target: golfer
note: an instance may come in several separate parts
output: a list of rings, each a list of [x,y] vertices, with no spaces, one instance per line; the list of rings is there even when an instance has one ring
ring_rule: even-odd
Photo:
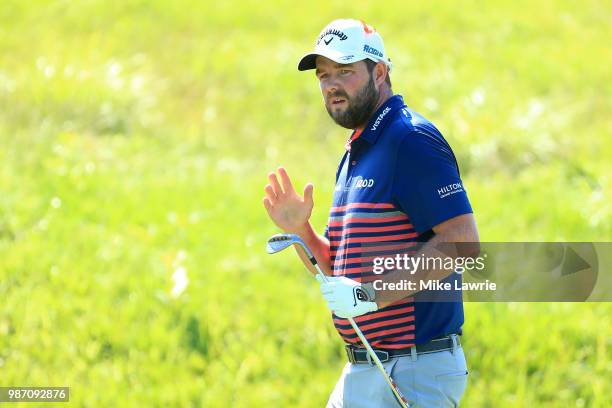
[[[422,290],[381,291],[372,284],[374,278],[389,283],[416,276],[421,272],[397,269],[376,275],[367,256],[384,249],[386,254],[412,247],[414,256],[437,256],[437,244],[448,242],[479,242],[477,228],[454,154],[437,128],[429,121],[406,106],[402,96],[393,93],[390,78],[391,62],[385,50],[381,36],[374,28],[358,20],[334,20],[322,30],[316,41],[315,50],[299,60],[298,71],[315,70],[327,112],[337,124],[352,131],[337,169],[335,189],[327,226],[323,235],[318,235],[309,222],[313,205],[313,185],[307,183],[302,196],[296,192],[286,171],[282,167],[270,174],[263,204],[274,223],[285,232],[299,235],[311,249],[319,264],[330,278],[328,282],[321,282],[321,290],[332,312],[333,322],[346,347],[348,361],[327,403],[327,407],[398,407],[393,394],[380,372],[373,364],[347,319],[352,316],[412,407],[457,407],[466,387],[468,372],[460,339],[464,318],[461,298],[450,301],[419,301]],[[440,275],[444,282],[461,279],[455,272]],[[302,250],[297,250],[310,271],[316,272]]]

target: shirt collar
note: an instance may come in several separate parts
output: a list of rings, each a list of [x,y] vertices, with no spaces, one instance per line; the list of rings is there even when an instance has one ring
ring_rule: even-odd
[[[356,140],[364,140],[372,144],[376,143],[379,136],[388,122],[392,112],[405,106],[403,99],[401,95],[394,95],[382,104],[373,115],[366,126],[357,137],[354,137],[356,132],[352,133],[347,144],[348,149],[350,149],[350,144]]]

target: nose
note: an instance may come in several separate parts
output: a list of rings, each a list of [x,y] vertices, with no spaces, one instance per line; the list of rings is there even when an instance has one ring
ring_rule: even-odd
[[[329,77],[331,78],[325,78],[327,79],[321,81],[321,88],[322,92],[326,97],[337,92],[340,88],[337,81],[334,77]]]

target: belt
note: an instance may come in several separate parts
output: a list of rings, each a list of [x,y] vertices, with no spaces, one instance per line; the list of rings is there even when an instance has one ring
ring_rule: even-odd
[[[435,338],[428,342],[414,346],[417,355],[422,354],[438,352],[448,350],[454,350],[453,337],[456,337],[456,346],[460,346],[459,335],[451,335]],[[361,347],[356,347],[352,345],[346,345],[345,348],[349,362],[353,364],[366,363],[372,363],[366,349]],[[393,358],[412,355],[412,348],[403,348],[405,349],[386,350],[378,349],[374,349],[375,353],[379,358],[381,362],[385,362]]]

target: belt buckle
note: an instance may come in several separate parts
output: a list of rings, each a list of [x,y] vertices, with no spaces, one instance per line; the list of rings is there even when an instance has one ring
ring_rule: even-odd
[[[389,361],[389,352],[384,350],[376,350],[375,352],[382,364],[383,363]],[[381,356],[380,354],[382,354],[382,358]]]
[[[348,359],[351,364],[355,364],[356,362],[354,352],[354,350],[351,345],[346,345],[345,348],[347,356]]]

